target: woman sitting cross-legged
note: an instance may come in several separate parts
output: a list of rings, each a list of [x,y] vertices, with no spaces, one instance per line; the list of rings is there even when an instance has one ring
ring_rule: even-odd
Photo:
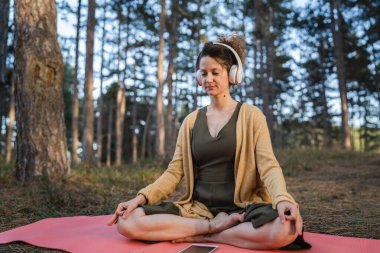
[[[221,37],[218,43],[206,43],[196,61],[196,81],[210,97],[210,104],[189,114],[185,119],[180,129],[174,155],[167,169],[155,182],[140,190],[135,198],[119,204],[108,225],[117,224],[118,231],[128,238],[140,240],[182,242],[210,242],[230,244],[238,247],[254,249],[307,248],[311,246],[302,239],[302,220],[297,203],[287,191],[282,171],[273,153],[268,129],[264,114],[256,107],[236,101],[230,96],[230,87],[239,84],[242,80],[245,41],[241,36]],[[161,202],[169,197],[183,178],[187,191],[180,200],[175,202]]]

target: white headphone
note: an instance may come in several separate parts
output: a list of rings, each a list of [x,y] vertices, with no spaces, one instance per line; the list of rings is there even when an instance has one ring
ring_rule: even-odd
[[[229,82],[233,84],[234,85],[236,85],[242,82],[243,76],[243,68],[241,60],[238,54],[231,46],[221,43],[212,43],[215,45],[221,45],[229,49],[234,55],[237,61],[237,65],[235,64],[231,66],[229,73]],[[201,83],[197,80],[200,80],[201,75],[200,70],[196,70],[196,80],[197,84]],[[197,62],[198,62],[199,55],[198,55],[196,63]]]

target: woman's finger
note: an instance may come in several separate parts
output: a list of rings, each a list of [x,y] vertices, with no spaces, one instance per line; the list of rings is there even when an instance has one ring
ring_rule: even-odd
[[[113,214],[112,218],[108,221],[107,225],[111,226],[116,223],[117,219],[117,214],[115,214],[117,213]]]
[[[285,208],[281,207],[283,206],[278,206],[277,208],[281,223],[285,223],[286,219],[285,214]]]
[[[128,215],[135,209],[136,209],[137,205],[132,204],[130,205],[129,205],[127,209],[125,211],[123,215],[126,219]]]
[[[118,215],[122,215],[123,212],[127,209],[128,209],[128,203],[126,202],[121,203],[119,204],[116,212]]]
[[[111,218],[108,222],[107,225],[111,226],[112,225],[117,223],[118,219],[118,218],[127,207],[127,202],[121,202],[123,203],[119,203],[115,212]]]
[[[287,220],[292,220],[297,221],[298,213],[298,209],[294,206],[293,205],[290,209],[290,215],[286,217],[290,218]]]
[[[296,221],[296,227],[297,233],[298,235],[302,235],[303,221],[303,220],[300,214],[298,214],[298,217]]]

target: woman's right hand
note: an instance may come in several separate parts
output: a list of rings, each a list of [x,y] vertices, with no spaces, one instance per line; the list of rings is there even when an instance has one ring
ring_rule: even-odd
[[[112,226],[112,225],[117,223],[118,221],[119,216],[121,216],[125,218],[135,209],[139,206],[137,205],[142,205],[146,203],[146,200],[144,196],[140,194],[134,198],[126,202],[123,202],[119,204],[115,212],[112,217],[107,224],[107,225]]]

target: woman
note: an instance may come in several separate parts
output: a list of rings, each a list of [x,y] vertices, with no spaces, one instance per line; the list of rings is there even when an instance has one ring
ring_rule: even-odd
[[[190,113],[185,119],[180,129],[174,156],[167,169],[154,183],[139,191],[134,199],[119,204],[108,225],[117,224],[118,230],[125,237],[141,240],[183,242],[218,242],[251,249],[275,249],[295,245],[302,240],[302,222],[297,203],[287,192],[282,170],[273,154],[268,130],[264,115],[258,108],[231,99],[229,88],[241,82],[245,45],[245,40],[237,35],[225,38],[219,38],[219,43],[206,43],[196,61],[196,81],[208,94],[211,102],[208,106]],[[183,177],[186,187],[186,194],[177,202],[159,202],[168,198]],[[307,248],[307,244],[300,246]]]

